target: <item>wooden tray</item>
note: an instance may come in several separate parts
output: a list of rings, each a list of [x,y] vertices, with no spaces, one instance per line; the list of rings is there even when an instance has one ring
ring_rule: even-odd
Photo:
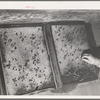
[[[60,71],[62,83],[65,84],[72,82],[80,82],[93,80],[98,78],[98,68],[96,66],[90,65],[82,61],[81,57],[83,50],[88,49],[92,49],[97,46],[96,45],[92,31],[91,26],[89,23],[85,23],[84,21],[61,21],[57,22],[52,22],[47,25],[49,32],[48,30],[48,34],[51,34],[51,36],[54,46],[56,55],[57,63],[58,67]]]
[[[1,84],[1,94],[14,95],[31,94],[32,92],[37,93],[43,90],[47,90],[47,89],[51,90],[52,88],[55,89],[62,88],[63,85],[72,82],[81,82],[93,80],[98,78],[98,69],[96,66],[92,66],[84,62],[82,62],[81,57],[82,51],[89,48],[93,49],[96,45],[90,24],[83,21],[60,21],[56,22],[35,23],[15,24],[4,24],[0,25],[0,32],[1,60],[0,74]]]
[[[16,94],[26,94],[28,93],[37,91],[48,88],[55,88],[55,84],[54,82],[53,75],[50,62],[48,55],[48,52],[45,39],[44,32],[42,24],[38,23],[39,24],[33,24],[29,23],[31,24],[22,24],[10,25],[12,24],[6,25],[1,25],[0,32],[0,43],[1,49],[2,67],[4,78],[6,93],[11,95]]]

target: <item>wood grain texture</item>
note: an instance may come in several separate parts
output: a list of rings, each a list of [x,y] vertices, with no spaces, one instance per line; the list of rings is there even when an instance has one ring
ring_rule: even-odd
[[[45,32],[45,37],[46,35],[45,39],[46,38],[49,51],[49,54],[50,60],[52,64],[52,70],[55,82],[56,89],[58,89],[62,88],[63,84],[61,78],[61,74],[58,66],[58,62],[56,53],[54,45],[53,46],[54,43],[52,35],[51,31],[52,33],[51,28],[49,24],[45,25],[44,27],[46,31]]]

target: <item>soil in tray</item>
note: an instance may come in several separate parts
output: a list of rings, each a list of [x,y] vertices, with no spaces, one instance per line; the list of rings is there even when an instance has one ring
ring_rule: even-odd
[[[75,81],[79,82],[83,81],[87,81],[92,80],[97,78],[97,71],[95,66],[91,65],[88,64],[82,61],[81,57],[83,50],[88,49],[90,48],[87,38],[86,32],[85,25],[51,25],[52,32],[54,41],[55,48],[57,53],[57,57],[59,65],[60,70],[63,83],[77,82]]]
[[[1,42],[2,64],[4,76],[7,92],[9,94],[21,94],[28,93],[33,91],[40,90],[46,88],[54,87],[54,82],[48,57],[47,51],[43,34],[42,27],[36,26],[38,27],[30,27],[12,28],[4,28],[0,29],[0,38]]]

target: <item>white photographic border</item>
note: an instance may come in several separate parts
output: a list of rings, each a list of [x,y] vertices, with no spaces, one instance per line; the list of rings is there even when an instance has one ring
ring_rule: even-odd
[[[0,1],[0,10],[6,10],[4,9],[9,10],[48,10],[53,9],[51,10],[56,9],[54,10],[58,9],[57,10],[61,9],[59,10],[65,10],[63,9],[68,10],[100,10],[100,1]],[[89,98],[93,99],[100,98],[100,96],[81,96],[65,95],[67,96],[63,95],[62,96],[60,95],[28,95],[30,96],[26,95],[28,96],[22,95],[20,96],[0,95],[0,98],[5,99],[11,98],[16,99],[16,98],[19,99],[33,99],[31,98],[38,99],[45,99],[43,98],[48,99],[48,98],[51,99],[58,99],[56,98],[63,99],[91,99]]]

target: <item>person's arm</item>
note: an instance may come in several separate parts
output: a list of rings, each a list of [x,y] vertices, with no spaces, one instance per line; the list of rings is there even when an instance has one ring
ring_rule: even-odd
[[[98,59],[98,58],[93,56],[92,54],[88,54],[84,53],[82,56],[82,60],[90,64],[95,65],[100,68],[100,59]]]

